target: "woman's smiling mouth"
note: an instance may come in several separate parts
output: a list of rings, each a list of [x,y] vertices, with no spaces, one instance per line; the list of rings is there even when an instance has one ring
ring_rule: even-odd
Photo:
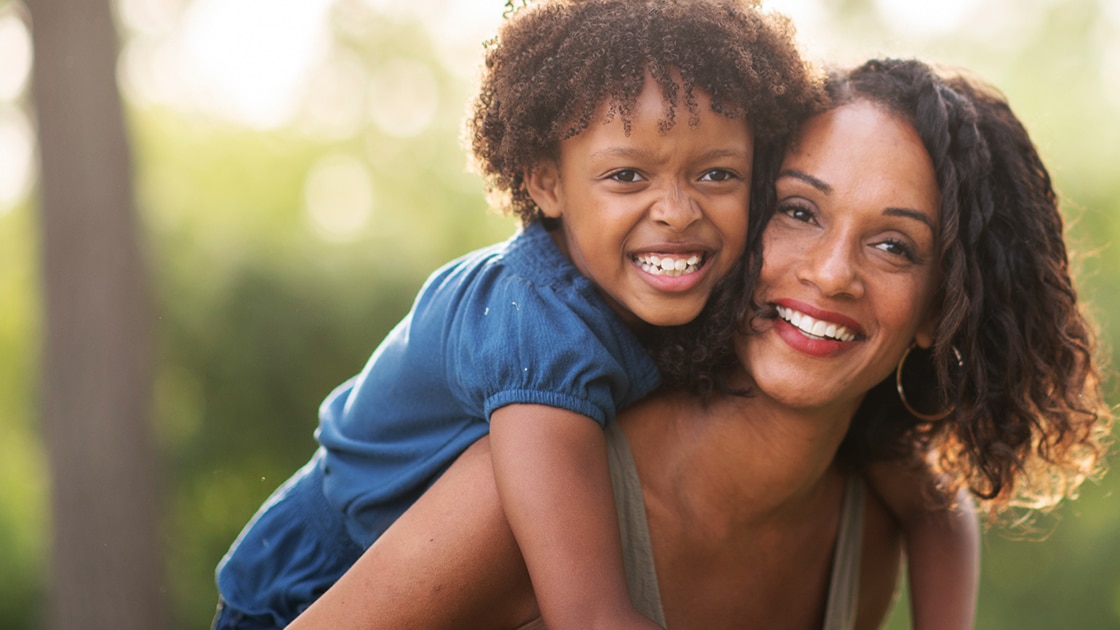
[[[808,315],[784,306],[775,306],[780,318],[786,321],[807,335],[820,339],[828,339],[848,342],[856,340],[856,335],[845,326],[821,320],[815,319]]]

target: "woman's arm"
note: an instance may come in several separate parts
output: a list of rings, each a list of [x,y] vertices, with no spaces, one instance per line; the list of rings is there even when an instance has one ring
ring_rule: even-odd
[[[400,519],[395,522],[339,581],[288,628],[376,629],[423,628],[516,628],[539,615],[526,569],[503,513],[495,485],[487,437],[471,446]]]
[[[916,470],[899,464],[877,464],[867,467],[866,474],[870,485],[902,528],[905,541],[911,600],[912,626],[917,630],[964,629],[973,627],[979,580],[979,526],[973,502],[967,492],[961,491],[947,507],[932,507],[927,504],[927,491],[935,481],[925,468]]]

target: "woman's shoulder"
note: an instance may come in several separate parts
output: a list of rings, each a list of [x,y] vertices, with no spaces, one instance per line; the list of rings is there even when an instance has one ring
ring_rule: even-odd
[[[862,549],[859,575],[860,585],[856,629],[880,628],[895,601],[899,583],[903,544],[901,529],[885,505],[874,492],[865,492],[863,519]]]

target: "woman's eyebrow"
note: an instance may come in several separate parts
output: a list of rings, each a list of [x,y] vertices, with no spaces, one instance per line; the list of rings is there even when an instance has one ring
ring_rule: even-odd
[[[833,189],[830,185],[815,177],[804,172],[792,169],[788,169],[780,172],[776,178],[779,179],[786,177],[791,177],[804,182],[817,189],[826,195],[831,193]]]
[[[913,219],[922,223],[928,227],[935,235],[937,231],[936,227],[927,214],[918,210],[909,208],[889,207],[884,209],[883,214],[890,216],[895,216]]]
[[[793,169],[782,170],[778,175],[777,180],[788,176],[804,182],[826,194],[830,194],[833,190],[831,186],[818,178],[801,171]],[[936,227],[927,214],[916,209],[895,207],[888,207],[883,210],[883,214],[908,218],[921,222],[936,234]]]

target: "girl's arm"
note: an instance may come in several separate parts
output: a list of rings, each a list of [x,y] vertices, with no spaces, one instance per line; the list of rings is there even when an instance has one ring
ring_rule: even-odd
[[[875,464],[867,468],[865,473],[871,487],[898,521],[905,539],[911,604],[912,627],[916,630],[951,630],[972,628],[974,623],[979,577],[979,527],[974,504],[966,491],[961,490],[947,508],[928,505],[928,489],[934,487],[932,472],[924,468],[916,469],[899,464]]]
[[[288,627],[294,629],[386,629],[516,628],[538,616],[528,575],[503,513],[494,481],[486,437],[469,448],[365,553],[339,581]]]
[[[631,604],[623,564],[619,530],[607,460],[606,438],[602,427],[584,415],[543,405],[515,404],[496,409],[491,418],[491,443],[494,474],[503,509],[525,560],[545,623],[554,630],[577,630],[637,628],[656,629],[660,626],[642,615]]]

